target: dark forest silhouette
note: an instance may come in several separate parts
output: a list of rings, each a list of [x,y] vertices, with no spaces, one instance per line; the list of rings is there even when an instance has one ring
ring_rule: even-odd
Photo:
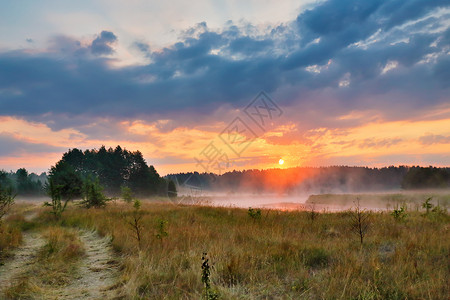
[[[143,197],[162,195],[167,196],[170,181],[160,176],[152,165],[148,166],[140,151],[129,151],[120,147],[106,149],[103,145],[99,150],[93,149],[84,151],[74,148],[63,154],[62,159],[49,169],[48,176],[44,173],[39,176],[35,174],[30,174],[24,169],[19,169],[16,173],[0,171],[0,186],[12,187],[17,196],[38,196],[46,194],[46,185],[50,179],[55,185],[61,186],[63,197],[73,199],[81,197],[85,182],[97,179],[107,195],[112,196],[119,196],[123,186],[129,187],[135,195]],[[171,195],[176,194],[176,189],[171,185]]]
[[[167,195],[167,190],[168,182],[158,174],[156,170],[152,165],[148,166],[140,151],[129,151],[118,146],[115,149],[111,148],[107,149],[103,146],[97,150],[95,149],[82,151],[76,148],[64,153],[62,159],[52,166],[49,173],[49,180],[54,179],[56,184],[62,184],[65,178],[70,177],[74,185],[78,186],[80,180],[83,181],[87,178],[98,178],[100,184],[108,195],[116,196],[120,194],[122,186],[127,186],[137,195],[142,196]]]
[[[348,192],[381,191],[388,190],[446,188],[450,188],[450,168],[422,167],[393,166],[380,168],[337,166],[330,167],[301,167],[285,169],[251,170],[227,172],[221,175],[210,173],[183,173],[166,175],[171,179],[186,187],[226,192],[279,193],[315,193]]]
[[[119,196],[123,187],[129,187],[136,196],[145,197],[160,195],[173,197],[177,196],[177,186],[224,192],[279,193],[319,193],[379,191],[405,189],[423,189],[450,188],[450,168],[424,167],[393,166],[381,168],[339,166],[323,167],[301,167],[282,169],[232,171],[219,175],[211,173],[200,173],[196,172],[172,174],[161,177],[153,166],[147,164],[140,151],[129,151],[119,146],[107,149],[103,146],[98,149],[93,149],[84,151],[74,148],[63,154],[62,159],[50,168],[48,175],[44,173],[38,175],[34,173],[29,174],[26,169],[21,168],[14,172],[0,171],[0,188],[11,188],[16,195],[21,197],[34,196],[43,196],[47,194],[46,187],[50,178],[54,184],[64,187],[63,193],[66,197],[75,199],[81,197],[84,183],[88,180],[97,180],[108,196]]]

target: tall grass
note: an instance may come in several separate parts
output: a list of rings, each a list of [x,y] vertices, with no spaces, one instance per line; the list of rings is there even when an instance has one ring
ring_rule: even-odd
[[[35,207],[28,204],[16,204],[11,207],[8,213],[0,223],[0,266],[10,255],[12,250],[20,245],[22,241],[22,232],[31,229],[35,226],[34,222],[26,220],[24,214],[30,209]]]
[[[0,225],[0,265],[2,265],[4,261],[9,255],[12,249],[19,246],[21,242],[22,236],[21,228],[19,226],[15,226],[9,223],[10,222],[6,222]]]
[[[124,220],[133,214],[132,204],[113,204],[104,209],[92,209],[70,208],[63,216],[63,225],[98,229],[101,234],[113,236],[112,244],[123,264],[121,279],[123,297],[130,299],[200,299],[205,289],[201,279],[202,254],[207,251],[211,268],[211,285],[223,299],[296,299],[300,298],[313,299],[447,299],[450,291],[448,286],[449,270],[448,260],[450,246],[449,219],[447,215],[425,216],[420,212],[408,212],[408,217],[402,222],[398,222],[388,213],[374,213],[362,247],[357,237],[351,233],[351,214],[347,212],[322,214],[312,223],[308,212],[263,211],[261,219],[256,222],[249,216],[246,210],[239,209],[190,206],[176,206],[144,202],[141,208],[143,226],[140,249],[132,231]],[[167,235],[162,244],[157,237],[161,219],[167,221],[165,229]]]
[[[409,208],[407,209],[418,211],[422,206],[425,199],[430,198],[430,202],[434,206],[438,205],[446,209],[446,208],[450,206],[450,191],[443,189],[445,190],[425,191],[405,191],[397,193],[370,193],[358,194],[354,193],[350,194],[328,194],[310,195],[306,203],[311,203],[327,205],[335,205],[347,207],[353,207],[356,200],[360,199],[361,203],[368,207],[372,207],[392,209],[404,206]]]
[[[0,224],[0,267],[11,255],[13,250],[21,244],[23,232],[34,229],[39,224],[30,218],[30,213],[33,215],[37,215],[40,210],[35,204],[25,203],[16,203],[11,208]]]

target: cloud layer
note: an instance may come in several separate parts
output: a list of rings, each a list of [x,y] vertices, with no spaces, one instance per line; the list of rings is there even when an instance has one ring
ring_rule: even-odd
[[[322,2],[299,13],[296,19],[281,24],[262,26],[255,24],[229,22],[219,29],[212,29],[204,22],[187,29],[180,36],[178,42],[163,48],[157,48],[137,39],[131,46],[146,60],[145,64],[122,66],[115,50],[121,38],[111,31],[104,30],[90,40],[61,35],[52,37],[45,49],[21,49],[0,52],[0,114],[45,124],[54,130],[72,128],[92,139],[101,140],[112,135],[111,130],[121,136],[119,123],[129,120],[143,120],[150,123],[166,120],[160,128],[161,132],[173,131],[177,128],[226,124],[235,109],[242,109],[261,90],[267,91],[286,112],[281,123],[295,123],[295,132],[287,132],[271,139],[275,143],[289,136],[290,141],[303,143],[309,134],[318,128],[342,131],[374,121],[386,122],[440,118],[448,123],[448,115],[438,117],[434,112],[448,109],[450,90],[450,8],[448,1],[354,0],[331,0]],[[369,137],[353,144],[361,149],[387,147],[394,147],[402,141],[402,136],[388,139]],[[420,139],[423,145],[448,143],[448,135],[428,135]]]

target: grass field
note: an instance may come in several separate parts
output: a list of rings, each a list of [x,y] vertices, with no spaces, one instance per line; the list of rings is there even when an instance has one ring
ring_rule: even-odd
[[[411,191],[374,193],[369,193],[337,194],[328,194],[310,195],[306,202],[308,204],[332,205],[335,207],[342,207],[347,209],[355,206],[355,202],[359,199],[364,207],[385,210],[391,210],[398,207],[403,206],[407,207],[411,211],[419,211],[422,207],[424,200],[431,198],[430,204],[437,205],[446,209],[450,206],[450,191],[446,190],[436,191],[419,191],[411,192]]]
[[[287,212],[264,210],[252,218],[245,209],[218,208],[194,206],[177,206],[169,204],[144,202],[137,213],[132,204],[110,203],[105,209],[85,209],[72,205],[63,215],[62,220],[57,221],[46,211],[41,209],[38,217],[31,223],[20,217],[21,210],[4,220],[8,230],[16,230],[19,235],[19,242],[12,242],[12,247],[20,242],[20,231],[41,231],[48,242],[38,258],[51,268],[52,274],[45,275],[45,283],[35,272],[27,277],[33,288],[26,291],[27,296],[41,295],[46,286],[61,276],[61,280],[53,284],[63,285],[72,278],[62,276],[60,262],[63,257],[74,257],[65,268],[76,268],[77,259],[85,251],[76,238],[70,236],[75,228],[95,229],[102,235],[111,237],[115,257],[121,266],[117,277],[116,294],[119,299],[199,299],[205,296],[205,286],[202,280],[202,255],[206,252],[209,257],[211,287],[209,291],[210,300],[216,295],[221,299],[449,299],[449,251],[450,247],[449,218],[446,212],[407,211],[407,216],[402,220],[397,220],[388,212],[371,213],[367,221],[368,228],[362,246],[358,236],[353,229],[352,213],[348,211],[337,213]],[[129,222],[133,223],[136,215],[139,219],[141,243],[135,237],[135,231]],[[53,255],[48,255],[48,245],[55,244]],[[67,248],[60,243],[68,240],[72,246]],[[12,288],[7,291],[11,296],[18,292]],[[76,251],[71,256],[68,251]]]

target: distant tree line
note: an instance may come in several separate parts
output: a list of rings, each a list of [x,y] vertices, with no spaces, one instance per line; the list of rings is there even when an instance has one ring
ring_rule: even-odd
[[[77,198],[81,196],[83,190],[83,186],[86,180],[97,180],[104,190],[107,195],[112,196],[120,195],[121,187],[127,187],[131,189],[135,195],[144,196],[163,195],[167,196],[169,181],[161,177],[152,165],[148,166],[140,151],[129,151],[118,146],[114,149],[112,148],[106,149],[103,145],[99,150],[93,149],[84,151],[74,148],[63,154],[62,159],[52,166],[49,172],[49,178],[55,186],[66,187],[61,192],[62,198]]]
[[[11,189],[13,194],[22,197],[30,197],[43,196],[48,193],[48,178],[52,179],[54,184],[60,187],[63,197],[71,199],[82,197],[83,186],[87,180],[96,181],[102,186],[106,194],[110,196],[119,196],[122,187],[130,188],[135,196],[167,195],[172,197],[177,195],[177,188],[175,184],[188,188],[229,192],[278,193],[312,193],[357,192],[401,189],[417,189],[450,188],[450,168],[393,166],[381,168],[355,167],[340,166],[312,168],[308,167],[301,167],[285,169],[249,170],[228,172],[221,175],[210,173],[185,173],[171,174],[162,179],[153,166],[148,166],[140,151],[131,152],[118,146],[114,149],[102,146],[99,150],[94,149],[82,151],[76,148],[64,153],[62,159],[52,166],[48,175],[44,173],[39,174],[30,173],[23,167],[14,172],[0,171],[0,189]]]
[[[318,193],[374,191],[400,189],[450,188],[450,168],[393,166],[380,168],[337,166],[330,167],[300,167],[285,169],[249,170],[228,172],[221,175],[216,175],[212,173],[183,173],[167,175],[167,177],[178,183],[178,185],[187,188],[219,191],[226,192],[281,193]]]
[[[402,181],[402,188],[407,189],[421,189],[442,188],[446,188],[450,187],[450,168],[438,168],[430,166],[431,167],[421,167],[417,166],[409,169]]]
[[[22,197],[29,197],[44,196],[46,193],[44,187],[47,181],[47,177],[46,173],[42,173],[38,175],[34,173],[30,173],[24,168],[20,168],[15,172],[11,171],[7,172],[3,170],[0,170],[0,188],[6,188],[11,189],[13,194]]]

